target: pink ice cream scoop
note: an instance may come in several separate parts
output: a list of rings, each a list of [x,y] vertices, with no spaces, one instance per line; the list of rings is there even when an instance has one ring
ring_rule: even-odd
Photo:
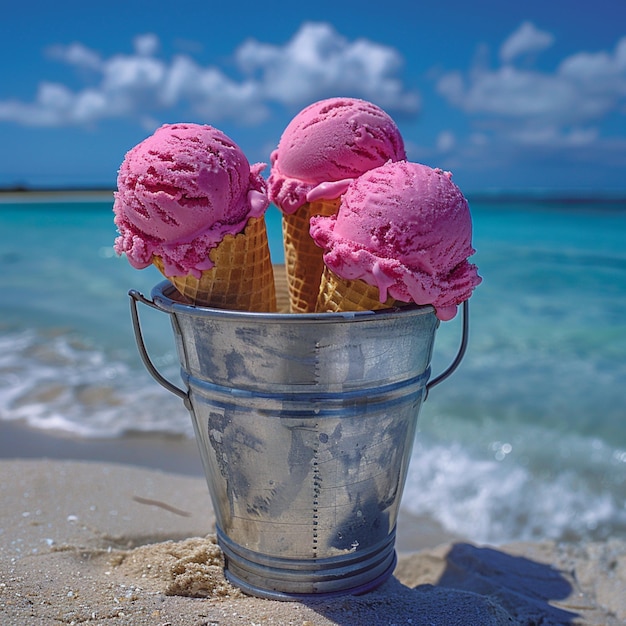
[[[396,125],[389,115],[377,106],[364,100],[349,98],[331,98],[311,104],[296,115],[283,132],[277,148],[271,155],[271,169],[268,181],[269,198],[285,213],[293,213],[304,203],[313,199],[306,195],[319,185],[354,178],[366,171],[379,166],[390,160],[396,161],[406,158],[403,140]],[[316,200],[323,196],[318,192]]]
[[[131,265],[138,269],[147,267],[155,256],[161,257],[167,276],[201,275],[201,271],[212,267],[209,251],[221,242],[225,234],[237,234],[243,230],[249,218],[262,216],[269,204],[265,182],[260,173],[265,164],[251,166],[240,148],[222,132],[208,125],[188,124],[174,124],[163,126],[127,153],[119,171],[113,209],[119,233],[114,246],[118,254],[125,253]]]
[[[440,320],[450,320],[456,313],[457,305],[469,298],[473,290],[481,281],[476,266],[466,260],[475,252],[472,246],[472,224],[468,203],[458,187],[452,182],[450,173],[415,163],[400,161],[383,165],[364,174],[350,183],[343,197],[337,214],[329,217],[312,217],[310,233],[316,243],[325,250],[324,263],[339,277],[349,280],[360,279],[379,289],[381,303],[390,296],[401,302],[414,302],[421,305],[432,304]]]

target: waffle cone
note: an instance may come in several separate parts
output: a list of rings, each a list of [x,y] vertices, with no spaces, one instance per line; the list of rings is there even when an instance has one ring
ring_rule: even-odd
[[[361,280],[348,280],[340,278],[325,266],[322,275],[316,308],[316,312],[329,312],[375,310],[393,307],[396,303],[395,299],[390,297],[384,302],[380,303],[378,287],[372,286]]]
[[[283,214],[283,238],[288,287],[289,291],[290,309],[291,313],[307,313],[315,311],[321,277],[324,266],[323,259],[323,250],[315,244],[309,233],[310,223],[310,217],[317,215],[329,216],[335,214],[340,204],[340,198],[330,200],[324,200],[303,204],[294,214]]]
[[[153,256],[153,263],[188,301],[199,306],[254,312],[276,312],[276,300],[273,269],[271,260],[264,218],[250,218],[243,232],[235,235],[226,235],[220,244],[210,251],[209,257],[214,264],[213,268],[203,271],[201,277],[197,278],[190,274],[186,276],[166,276],[161,257]]]
[[[278,313],[290,313],[290,302],[287,281],[287,275],[284,263],[279,265],[274,265],[274,272],[276,296],[276,309]]]

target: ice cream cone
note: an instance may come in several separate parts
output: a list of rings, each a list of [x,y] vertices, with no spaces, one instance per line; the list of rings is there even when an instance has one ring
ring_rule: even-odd
[[[284,263],[278,265],[274,265],[274,273],[276,296],[276,309],[278,313],[290,313],[290,302],[287,281],[287,275]]]
[[[317,312],[359,311],[366,310],[377,310],[396,306],[396,300],[390,296],[385,302],[380,302],[379,291],[378,287],[372,286],[361,280],[348,280],[341,278],[332,272],[328,267],[324,267],[316,307]]]
[[[303,204],[298,210],[291,214],[283,214],[283,237],[285,257],[285,263],[289,293],[291,313],[309,313],[315,311],[321,277],[324,268],[323,259],[323,250],[315,244],[309,233],[310,218],[315,215],[331,216],[336,212],[340,203],[340,198],[329,200],[322,200]]]
[[[181,294],[192,303],[201,306],[253,312],[276,312],[276,300],[273,269],[270,257],[265,221],[262,217],[249,219],[244,231],[235,235],[227,234],[220,244],[211,250],[209,257],[214,264],[213,268],[203,271],[201,277],[197,278],[190,274],[186,276],[167,276],[161,257],[153,256],[153,263],[174,285]]]

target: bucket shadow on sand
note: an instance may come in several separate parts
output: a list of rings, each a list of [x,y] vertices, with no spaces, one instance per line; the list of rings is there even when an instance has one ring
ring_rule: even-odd
[[[571,583],[554,567],[525,558],[508,554],[493,548],[479,547],[465,543],[455,543],[441,559],[434,555],[419,555],[420,566],[409,556],[409,567],[403,567],[402,561],[391,579],[373,592],[360,596],[348,596],[323,602],[306,602],[311,609],[328,619],[345,626],[370,623],[383,624],[406,624],[432,626],[486,626],[522,624],[526,626],[539,625],[572,625],[578,614],[552,605],[568,598],[573,590]]]

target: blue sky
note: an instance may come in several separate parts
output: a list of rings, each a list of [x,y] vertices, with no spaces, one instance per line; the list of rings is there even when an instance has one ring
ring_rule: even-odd
[[[251,161],[267,161],[286,124],[304,106],[323,97],[346,95],[368,99],[385,109],[399,123],[410,159],[451,170],[463,191],[506,190],[550,190],[587,193],[626,190],[626,1],[618,0],[466,1],[428,2],[387,0],[377,14],[368,2],[318,0],[310,5],[290,2],[142,2],[134,1],[36,3],[26,0],[3,7],[0,47],[3,69],[0,84],[0,186],[23,184],[34,186],[112,186],[125,152],[163,123],[189,121],[212,124],[227,133],[242,147]]]

